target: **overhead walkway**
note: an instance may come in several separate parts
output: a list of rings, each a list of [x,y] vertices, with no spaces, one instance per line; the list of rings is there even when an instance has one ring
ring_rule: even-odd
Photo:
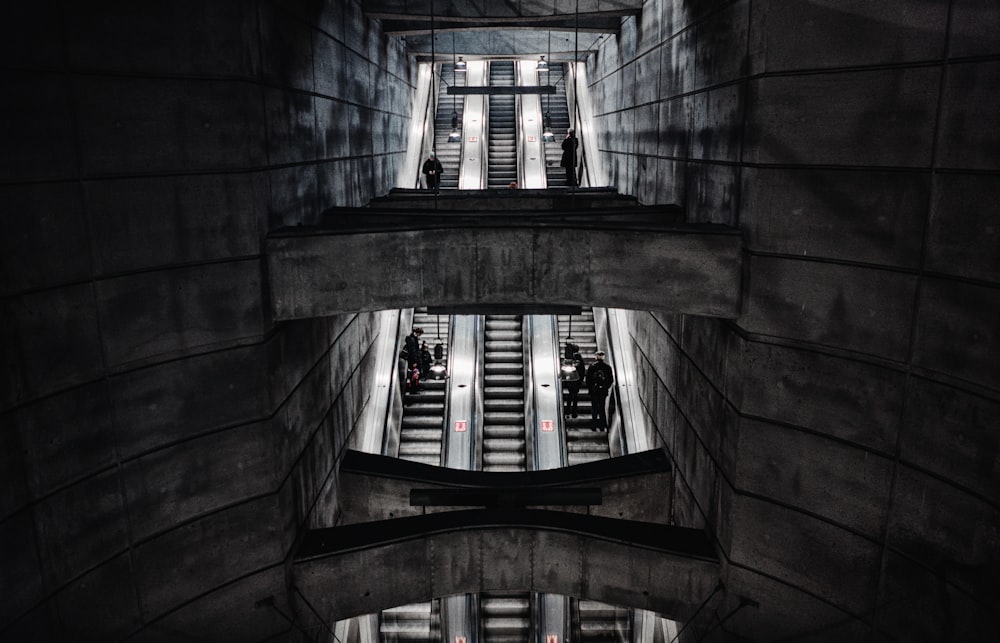
[[[458,190],[430,198],[440,205],[412,209],[411,194],[401,193],[401,201],[411,203],[411,208],[385,206],[384,200],[366,208],[333,209],[320,227],[297,226],[272,232],[265,243],[274,319],[281,320],[314,317],[346,312],[427,306],[558,303],[736,318],[739,314],[742,244],[739,230],[726,225],[677,223],[681,210],[675,206],[639,206],[607,190],[568,196],[565,190],[541,190],[549,195],[505,197]]]

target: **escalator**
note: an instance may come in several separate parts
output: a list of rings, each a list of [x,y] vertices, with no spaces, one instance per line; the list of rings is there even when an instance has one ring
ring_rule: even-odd
[[[618,643],[631,640],[631,623],[629,609],[590,600],[579,600],[573,599],[571,611],[574,622],[573,631],[579,632],[579,637],[575,640],[581,643]]]
[[[515,95],[491,95],[489,99],[488,118],[488,161],[487,188],[503,188],[517,180],[516,112]],[[515,86],[515,70],[514,61],[507,61],[492,61],[489,65],[489,86]]]
[[[523,643],[531,640],[532,622],[530,594],[525,592],[513,593],[485,592],[480,594],[480,605],[481,641],[485,643]]]
[[[446,396],[446,379],[435,380],[427,378],[421,381],[421,389],[418,393],[405,392],[401,425],[398,456],[403,459],[437,466],[441,465],[442,443]],[[439,340],[442,345],[445,361],[448,356],[448,332],[450,319],[446,316],[439,321],[438,316],[427,314],[426,309],[414,309],[412,326],[423,328],[422,342],[426,341],[433,355],[434,346]]]
[[[465,97],[447,94],[447,86],[465,86],[466,73],[455,73],[453,64],[447,63],[440,66],[440,75],[437,108],[435,115],[435,148],[437,156],[444,167],[440,182],[440,188],[458,189],[461,154],[461,136],[457,142],[448,142],[452,127],[453,112],[457,113],[457,129],[461,135]]]
[[[524,393],[524,360],[521,315],[486,315],[485,322],[484,389],[483,445],[482,449],[483,471],[524,471],[526,467]]]
[[[542,103],[543,117],[547,114],[550,120],[550,126],[556,140],[545,143],[547,187],[567,187],[565,169],[560,166],[562,151],[561,145],[570,126],[570,121],[567,102],[565,71],[566,67],[564,63],[550,63],[548,72],[539,72],[539,83],[545,85],[553,84],[556,88],[556,94],[541,96]]]
[[[578,414],[576,418],[570,417],[564,419],[567,435],[567,445],[568,465],[574,465],[609,458],[610,454],[607,431],[595,431],[591,430],[592,410],[590,394],[584,381],[579,392]],[[598,350],[593,312],[591,308],[583,308],[580,315],[558,315],[558,325],[560,341],[560,355],[564,356],[567,339],[578,346],[587,367],[594,362],[594,353]],[[567,395],[565,384],[563,394],[565,400]]]
[[[441,633],[439,601],[435,600],[430,602],[407,605],[388,609],[381,612],[379,625],[380,641],[384,643],[439,643],[441,639]]]

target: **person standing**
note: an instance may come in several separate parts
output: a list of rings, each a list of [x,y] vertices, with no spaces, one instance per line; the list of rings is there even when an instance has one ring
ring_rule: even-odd
[[[575,352],[570,358],[577,373],[577,379],[573,380],[566,380],[565,383],[567,394],[564,404],[564,415],[567,419],[571,416],[575,419],[578,415],[578,400],[579,392],[586,376],[586,367],[584,366],[582,357],[579,352]]]
[[[576,153],[579,143],[576,137],[574,129],[568,129],[566,137],[561,145],[563,151],[560,163],[560,166],[566,169],[566,177],[567,185],[571,187],[576,186]]]
[[[440,182],[440,177],[443,172],[443,166],[440,161],[436,156],[434,152],[431,152],[428,158],[423,164],[422,171],[426,178],[427,188],[436,192],[439,188]]]
[[[612,368],[604,362],[605,353],[598,350],[595,354],[595,362],[587,369],[586,381],[592,404],[592,430],[606,430],[608,426],[606,410],[606,398],[614,380]]]
[[[405,339],[405,350],[407,354],[408,368],[410,369],[419,364],[420,354],[420,338],[423,333],[422,328],[414,327],[409,335]]]

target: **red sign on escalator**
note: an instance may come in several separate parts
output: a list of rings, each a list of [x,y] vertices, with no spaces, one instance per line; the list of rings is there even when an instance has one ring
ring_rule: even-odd
[[[467,638],[464,636],[455,636],[455,643],[467,643]]]
[[[466,432],[468,423],[469,422],[462,420],[454,422],[454,432]]]
[[[558,643],[559,638],[558,635],[554,634],[547,634],[546,637],[546,643]]]
[[[554,420],[541,420],[541,430],[544,432],[550,432],[554,431]]]

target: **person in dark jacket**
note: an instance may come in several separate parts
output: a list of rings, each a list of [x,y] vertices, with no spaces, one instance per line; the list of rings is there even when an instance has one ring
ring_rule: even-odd
[[[565,138],[561,145],[563,151],[560,163],[560,166],[566,169],[566,180],[568,186],[576,186],[576,151],[579,145],[578,140],[573,129],[569,129]]]
[[[422,328],[414,327],[409,335],[405,339],[405,350],[407,354],[408,364],[408,368],[411,369],[419,363],[420,354],[420,338],[423,333]]]
[[[605,430],[609,427],[606,412],[606,398],[614,380],[612,368],[604,362],[605,353],[599,350],[595,355],[595,362],[587,369],[586,382],[592,403],[592,430]]]
[[[583,362],[582,356],[579,352],[575,352],[571,357],[578,376],[577,380],[566,380],[565,383],[567,394],[564,404],[564,414],[567,419],[571,416],[575,419],[578,415],[578,395],[586,376],[586,368]]]
[[[439,189],[440,181],[440,177],[443,172],[443,166],[440,161],[432,151],[422,167],[422,171],[426,178],[426,184],[428,189],[436,191]]]

